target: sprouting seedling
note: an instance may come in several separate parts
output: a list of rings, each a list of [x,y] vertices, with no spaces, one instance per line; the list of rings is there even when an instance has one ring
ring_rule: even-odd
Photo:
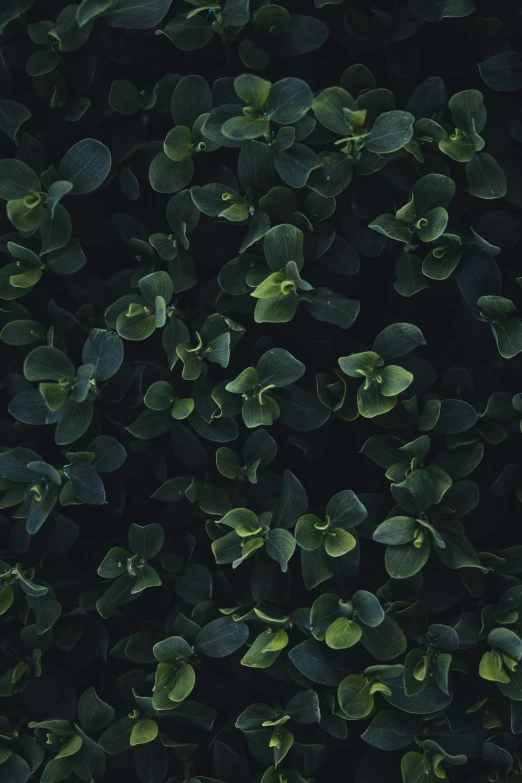
[[[383,330],[375,339],[372,350],[339,358],[339,366],[344,373],[356,379],[364,379],[357,392],[357,401],[359,413],[368,419],[386,413],[394,408],[399,394],[412,384],[414,377],[412,373],[399,365],[387,364],[388,360],[404,356],[418,346],[426,344],[422,333],[418,327],[405,323],[395,323]]]

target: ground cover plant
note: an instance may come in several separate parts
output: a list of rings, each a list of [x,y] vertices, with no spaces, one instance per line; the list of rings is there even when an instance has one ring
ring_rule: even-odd
[[[2,783],[81,781],[144,783],[422,783],[514,783],[522,778],[522,432],[522,268],[522,9],[514,0],[222,0],[84,0],[5,0],[0,9],[0,775]]]

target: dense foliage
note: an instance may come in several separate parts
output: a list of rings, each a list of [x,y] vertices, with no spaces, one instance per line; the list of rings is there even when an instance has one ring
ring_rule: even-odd
[[[167,783],[401,783],[513,783],[522,777],[522,543],[519,522],[522,493],[522,337],[519,247],[522,221],[522,12],[516,0],[304,0],[83,0],[4,0],[0,9],[0,338],[1,342],[0,553],[0,780],[4,783],[79,781]]]

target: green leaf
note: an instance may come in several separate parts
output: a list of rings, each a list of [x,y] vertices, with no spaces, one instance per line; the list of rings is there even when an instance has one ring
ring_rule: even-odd
[[[314,639],[308,639],[294,647],[289,651],[288,656],[291,661],[301,673],[310,680],[323,685],[336,686],[340,683],[343,677],[343,673],[341,669],[336,666],[333,659],[328,658],[323,645],[322,645]]]
[[[478,555],[473,546],[463,533],[458,530],[445,529],[443,537],[444,547],[436,546],[434,551],[444,564],[453,569],[468,568],[481,568],[482,564]]]
[[[1,766],[2,774],[9,783],[26,783],[29,779],[32,772],[31,768],[25,759],[15,753],[11,753],[2,763]]]
[[[292,291],[288,294],[280,293],[270,298],[264,298],[257,301],[254,313],[254,319],[256,323],[286,323],[292,320],[297,310],[299,301],[294,291]]]
[[[243,731],[247,731],[260,728],[267,722],[273,721],[276,716],[277,712],[265,704],[259,703],[255,703],[248,706],[239,716],[235,723],[235,727]]]
[[[92,732],[96,732],[106,728],[113,718],[115,713],[113,708],[98,697],[94,687],[90,687],[81,696],[78,703],[78,718],[81,726],[85,731]]]
[[[58,753],[55,758],[65,758],[73,755],[77,753],[80,749],[82,745],[82,737],[78,734],[73,734],[61,747]]]
[[[327,322],[344,329],[350,328],[355,321],[360,311],[360,305],[359,301],[346,298],[334,292],[327,288],[316,288],[306,296],[307,308],[310,314],[318,320]]]
[[[397,516],[388,519],[381,523],[375,530],[373,536],[374,540],[384,544],[395,546],[413,543],[415,531],[417,527],[417,521],[410,517],[405,517]]]
[[[320,721],[321,714],[318,694],[314,690],[308,689],[297,693],[286,704],[285,712],[289,715],[291,719],[299,723],[306,725]]]
[[[164,152],[160,152],[154,158],[151,163],[149,171],[149,179],[151,187],[156,191],[162,193],[174,193],[181,190],[187,186],[190,182],[194,173],[194,164],[191,156],[187,155],[178,161],[170,159]]]
[[[115,111],[125,115],[132,115],[138,112],[142,107],[142,100],[139,91],[135,85],[126,80],[116,79],[111,84],[108,100],[110,107]]]
[[[259,527],[259,519],[255,513],[246,508],[236,508],[225,514],[219,521],[221,525],[225,525],[234,529],[235,530],[239,527],[246,528],[253,532],[257,531]]]
[[[76,764],[76,760],[74,755],[61,758],[56,757],[47,762],[40,779],[41,783],[57,783],[67,778],[72,772]]]
[[[370,725],[360,737],[370,745],[379,749],[389,751],[405,748],[413,742],[418,732],[418,719],[407,714],[391,710],[383,710],[376,715]]]
[[[375,340],[372,350],[380,356],[386,362],[404,356],[409,353],[417,347],[426,345],[426,341],[421,331],[417,326],[407,323],[394,323],[382,330]]]
[[[456,18],[468,16],[475,10],[475,5],[474,0],[446,0],[442,3],[438,3],[434,4],[431,0],[410,0],[409,6],[422,20],[430,22],[437,22],[444,18]]]
[[[413,374],[401,367],[396,365],[388,365],[382,369],[379,373],[382,379],[380,386],[380,393],[387,397],[392,397],[401,393],[410,386],[414,379]]]
[[[281,727],[277,733],[277,744],[274,745],[274,759],[276,768],[287,755],[293,745],[294,735],[284,727]]]
[[[0,615],[5,614],[12,605],[14,601],[15,597],[13,587],[9,584],[7,584],[0,589]]]
[[[307,183],[311,171],[320,167],[321,163],[319,158],[308,146],[294,142],[292,146],[284,150],[280,147],[276,148],[276,152],[274,158],[274,165],[277,172],[283,181],[292,188],[303,188]]]
[[[416,752],[410,751],[401,759],[401,768],[402,778],[404,783],[424,783],[427,779],[427,775],[429,775],[428,761],[424,755]]]
[[[31,351],[27,356],[24,362],[24,374],[27,379],[31,381],[37,381],[46,380],[59,381],[63,379],[72,379],[75,374],[74,366],[66,354],[55,348],[48,346],[41,346]]]
[[[436,207],[426,213],[423,219],[427,221],[427,225],[423,225],[418,228],[418,235],[422,242],[430,242],[434,241],[444,233],[448,222],[449,216],[446,210],[441,207]]]
[[[32,113],[22,104],[16,101],[5,98],[0,101],[0,130],[12,140],[16,142],[19,129],[22,124],[32,117]]]
[[[502,659],[496,652],[485,652],[480,661],[479,668],[479,675],[484,679],[490,681],[502,683],[510,683],[510,677],[504,669]]]
[[[74,237],[62,247],[56,249],[49,252],[47,256],[47,264],[49,269],[57,274],[64,275],[68,275],[78,271],[85,266],[87,260],[78,241]]]
[[[15,448],[0,452],[0,475],[12,481],[19,482],[26,482],[35,481],[37,477],[34,471],[28,467],[29,464],[40,459],[38,454],[32,450],[21,447],[15,447]]]
[[[343,372],[351,377],[359,379],[364,375],[368,374],[377,366],[382,365],[382,361],[379,355],[374,352],[355,353],[347,357],[340,357],[338,361],[340,367]]]
[[[452,96],[448,105],[451,112],[455,128],[462,130],[471,136],[474,132],[479,133],[484,127],[486,120],[486,111],[484,105],[484,99],[482,93],[477,90],[465,90]]]
[[[170,430],[172,425],[172,417],[168,411],[158,411],[146,410],[141,412],[136,420],[126,427],[127,430],[137,438],[141,440],[146,440],[156,437]]]
[[[234,88],[236,93],[241,100],[249,106],[255,107],[262,109],[266,103],[272,87],[271,83],[254,74],[243,74],[235,78],[234,83]]]
[[[134,723],[130,737],[130,745],[133,746],[149,743],[156,739],[159,730],[156,721],[149,719],[144,719]]]
[[[288,642],[288,636],[284,630],[273,633],[269,628],[258,635],[248,651],[239,662],[244,666],[252,668],[268,668],[274,663]]]
[[[284,273],[280,272],[275,272],[271,274],[257,286],[251,294],[254,298],[261,299],[270,299],[278,296],[281,292],[281,284],[286,281],[286,277]]]
[[[435,208],[447,208],[455,193],[456,188],[453,180],[445,175],[431,173],[420,178],[415,184],[412,190],[416,219],[424,217]]]
[[[281,57],[300,57],[322,46],[328,38],[329,30],[325,22],[312,16],[307,16],[296,14],[292,14],[287,28],[277,39],[277,50]]]
[[[417,470],[412,473],[402,482],[392,485],[391,490],[393,496],[395,500],[407,513],[418,516],[429,509],[432,504],[438,502],[438,492],[432,480],[427,472],[423,470]]]
[[[173,92],[170,107],[171,112],[174,123],[179,126],[186,126],[191,130],[198,118],[212,110],[212,95],[211,90],[206,80],[202,77],[198,75],[189,75],[180,79],[177,83]]]
[[[9,280],[11,286],[15,288],[30,289],[41,279],[42,273],[40,269],[31,268],[25,272],[11,276]]]
[[[104,731],[99,740],[100,747],[107,753],[111,755],[122,753],[130,747],[130,736],[136,721],[128,717],[125,717],[118,720]]]
[[[275,348],[265,352],[256,365],[256,369],[259,380],[259,384],[264,388],[269,387],[281,388],[297,381],[305,373],[305,365],[284,349]]]
[[[116,335],[104,329],[92,329],[82,349],[82,359],[84,363],[93,365],[94,369],[93,377],[98,381],[106,381],[117,373],[123,361],[124,355],[124,347],[120,338]]]
[[[75,387],[71,394],[72,399],[78,402],[84,402],[87,398],[89,393],[92,389],[91,382],[93,380],[94,368],[93,364],[81,365],[77,370]],[[47,386],[47,384],[40,384],[40,391],[42,391],[42,387]]]
[[[346,136],[351,135],[351,126],[346,117],[344,109],[348,109],[354,111],[358,108],[354,99],[347,91],[340,87],[331,87],[324,90],[314,99],[312,107],[317,120],[325,127],[334,132]]]
[[[518,662],[522,659],[522,641],[515,632],[507,628],[503,627],[494,629],[489,633],[487,641],[490,646],[498,650],[504,654]]]
[[[363,590],[359,590],[352,597],[352,604],[359,620],[367,626],[372,627],[376,627],[382,623],[385,618],[385,615],[378,598],[368,591]]]
[[[385,615],[383,620],[377,626],[373,627],[366,625],[361,626],[362,632],[361,643],[366,649],[372,657],[379,661],[387,661],[392,660],[403,654],[407,647],[407,641],[405,636],[398,624],[389,615]],[[394,549],[390,547],[387,551]]]
[[[422,264],[422,274],[429,278],[437,280],[447,279],[456,269],[463,252],[460,248],[443,248],[442,254],[435,254],[433,250],[427,255]]]
[[[288,125],[297,122],[305,116],[312,105],[314,101],[313,94],[308,84],[303,80],[291,77],[287,77],[275,83],[270,91],[268,109],[270,119],[281,125]]]
[[[171,413],[172,417],[177,420],[182,420],[188,417],[193,412],[195,405],[195,401],[191,398],[187,398],[183,399],[176,399],[172,408]]]
[[[513,51],[508,49],[492,56],[483,62],[478,64],[480,74],[487,86],[496,91],[505,92],[522,89],[522,56],[519,52]]]
[[[248,367],[239,374],[235,380],[227,383],[225,387],[226,390],[236,394],[241,394],[251,390],[257,386],[259,382],[258,374],[253,367]]]
[[[116,578],[126,571],[127,560],[130,556],[130,553],[120,547],[114,547],[116,548],[111,548],[103,560],[97,571],[98,575],[107,578]]]
[[[468,402],[458,399],[447,399],[441,401],[440,413],[435,426],[438,433],[446,435],[454,435],[465,431],[471,428],[479,420],[474,409]]]
[[[329,625],[326,631],[325,638],[326,644],[333,649],[345,649],[354,646],[360,640],[362,633],[360,626],[355,622],[345,617],[338,617],[334,622]]]
[[[414,116],[408,112],[398,111],[390,111],[380,115],[375,122],[368,136],[365,140],[365,148],[371,152],[381,154],[394,152],[400,149],[411,140],[413,133],[413,128]]]
[[[299,272],[302,268],[303,264],[303,232],[294,226],[289,224],[281,224],[270,229],[265,236],[263,242],[263,248],[266,261],[273,272],[278,272],[285,267],[287,263],[293,261],[296,265]]]
[[[56,599],[48,593],[37,597],[27,595],[26,600],[29,607],[35,616],[36,628],[37,635],[42,635],[52,628],[62,613],[62,608]]]
[[[160,551],[163,545],[164,537],[164,531],[162,526],[158,523],[153,523],[143,526],[132,523],[130,527],[128,536],[130,549],[142,558],[149,560],[157,555]]]
[[[430,542],[428,537],[426,537],[419,548],[412,543],[404,544],[396,546],[389,546],[386,551],[385,558],[386,569],[389,575],[397,579],[404,579],[414,575],[420,571],[428,560],[430,552]]]
[[[39,390],[49,410],[52,412],[58,411],[68,397],[70,388],[69,385],[65,386],[60,383],[39,383]]]
[[[465,162],[469,161],[474,157],[476,150],[476,145],[470,140],[462,136],[458,137],[452,136],[442,138],[439,142],[439,149],[445,154],[457,162]],[[484,144],[482,141],[478,143],[478,148],[483,148]]]
[[[269,120],[263,118],[259,118],[240,115],[226,120],[222,127],[222,132],[225,137],[234,141],[240,141],[253,140],[263,136],[268,136],[270,129]]]
[[[119,0],[116,6],[104,14],[104,19],[111,27],[120,28],[124,28],[132,30],[147,30],[157,26],[167,13],[172,3],[172,0]]]
[[[348,187],[352,179],[353,169],[353,164],[350,158],[344,153],[326,152],[319,152],[318,158],[319,166],[311,172],[306,184],[314,191],[326,198],[334,197],[338,195]]]
[[[102,143],[94,139],[89,138],[78,142],[69,149],[62,159],[58,168],[58,174],[61,179],[74,184],[70,195],[78,195],[90,193],[97,189],[106,179],[111,167],[111,155],[109,149]]]
[[[10,221],[19,231],[24,232],[31,233],[43,222],[46,214],[42,204],[28,205],[25,199],[17,199],[8,202],[7,207],[7,216]],[[22,281],[29,279],[21,277]],[[25,198],[34,198],[29,196]],[[26,285],[30,285],[28,281]]]
[[[481,152],[474,155],[472,159],[466,164],[466,174],[468,182],[469,191],[473,195],[483,199],[492,199],[501,198],[506,195],[507,189],[507,183],[505,174],[493,157],[487,153]]]
[[[286,8],[278,5],[271,4],[270,6],[262,6],[256,11],[253,22],[253,26],[256,33],[266,35],[272,32],[275,34],[280,34],[285,31],[288,26],[290,19],[290,15]]]
[[[15,199],[22,199],[26,196],[31,196],[37,193],[41,190],[41,184],[39,178],[29,166],[21,161],[13,159],[4,159],[0,161],[0,198],[7,201]]]
[[[411,243],[412,235],[407,225],[405,225],[404,221],[397,219],[393,214],[383,214],[374,219],[369,225],[370,228],[385,236],[400,242]]]
[[[338,698],[341,709],[346,716],[351,719],[362,719],[366,717],[371,713],[374,703],[374,699],[370,689],[370,684],[367,678],[361,675],[353,675],[346,676],[339,685],[338,690]]]
[[[42,251],[46,254],[66,247],[71,239],[72,227],[72,221],[69,213],[61,204],[56,203],[54,211],[47,209],[39,223],[40,234],[42,242]]]
[[[234,569],[238,567],[247,559],[253,556],[257,550],[263,548],[265,543],[262,538],[255,536],[251,536],[241,543],[240,555],[233,560],[232,565]]]
[[[157,381],[150,386],[144,398],[144,404],[149,408],[153,410],[165,410],[169,408],[174,401],[174,392],[172,386],[167,381]]]
[[[301,548],[310,551],[316,550],[323,542],[324,534],[321,530],[317,529],[316,524],[321,522],[320,518],[311,514],[307,514],[298,519],[295,530],[295,535],[297,543]]]
[[[341,528],[333,528],[327,532],[324,543],[326,553],[331,557],[339,557],[354,549],[356,547],[357,541],[355,537],[349,532]]]
[[[80,463],[71,470],[70,476],[76,497],[83,502],[93,505],[102,505],[106,502],[105,497],[105,491],[102,480],[95,469],[90,464],[84,463]]]
[[[180,666],[176,668],[170,664],[166,663],[159,663],[157,668],[154,688],[153,689],[153,705],[157,704],[156,709],[169,709],[169,706],[162,706],[166,702],[162,701],[159,707],[159,700],[166,694],[169,702],[180,702],[187,698],[193,690],[195,683],[195,673],[193,668],[189,663],[184,663]]]
[[[286,572],[288,568],[288,563],[294,553],[296,546],[296,541],[294,537],[288,530],[279,529],[269,530],[266,542],[266,552],[272,559],[279,563],[282,572]]]
[[[199,16],[195,16],[189,19],[186,14],[180,14],[165,26],[162,32],[174,43],[176,47],[183,51],[194,51],[202,48],[208,44],[212,39],[214,34],[214,30],[207,20]]]
[[[504,358],[509,359],[513,357],[522,351],[522,324],[519,319],[511,318],[505,321],[495,324],[494,330],[500,355]]]
[[[226,0],[223,8],[222,17],[225,23],[233,26],[240,27],[246,24],[249,20],[249,0]]]
[[[364,384],[360,386],[357,393],[357,401],[359,413],[366,418],[373,418],[379,415],[382,415],[393,409],[396,403],[396,396],[387,397],[381,394],[380,386],[376,381],[372,380],[366,388]]]
[[[233,620],[229,617],[223,617],[212,621],[205,626],[197,635],[195,641],[195,645],[198,652],[211,658],[218,658],[227,657],[237,651],[246,641],[249,635],[248,626],[244,623],[238,622]]]
[[[191,646],[181,637],[177,636],[172,636],[154,645],[153,652],[156,659],[161,663],[177,661],[190,658],[192,654]]]
[[[168,132],[164,142],[164,152],[170,160],[177,162],[182,160],[192,154],[192,134],[190,128],[182,125],[179,125]]]

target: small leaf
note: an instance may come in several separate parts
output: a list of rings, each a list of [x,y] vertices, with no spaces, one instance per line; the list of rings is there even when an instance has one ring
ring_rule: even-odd
[[[397,151],[411,140],[413,133],[413,123],[415,119],[411,113],[400,111],[390,111],[380,115],[375,122],[365,142],[365,147],[370,151],[378,154],[389,153]]]
[[[351,719],[361,719],[368,716],[373,708],[374,700],[373,696],[370,691],[370,684],[366,677],[359,675],[350,675],[343,679],[338,688],[338,697],[340,706],[343,712]]]
[[[58,168],[58,174],[61,179],[74,184],[70,195],[78,195],[90,193],[98,188],[105,181],[111,166],[111,155],[109,149],[102,143],[94,139],[85,139],[72,146],[64,156]]]
[[[130,745],[133,746],[144,744],[151,742],[158,736],[158,724],[152,719],[139,720],[134,725],[130,737]]]
[[[507,189],[507,183],[505,174],[493,157],[487,153],[481,152],[474,155],[472,159],[466,165],[466,173],[468,181],[469,190],[472,195],[485,199],[493,199],[500,198],[506,195]]]
[[[362,633],[360,626],[355,622],[345,617],[339,617],[330,624],[326,631],[325,638],[326,644],[333,649],[346,649],[355,645],[360,640]]]
[[[224,617],[212,621],[203,628],[196,637],[195,644],[197,651],[211,658],[218,658],[230,656],[245,643],[249,635],[248,627],[245,623],[237,622],[228,617]]]
[[[71,471],[70,477],[74,490],[75,494],[80,501],[94,505],[102,505],[106,502],[104,485],[97,471],[90,464],[82,463],[75,466]]]
[[[517,90],[522,88],[522,55],[518,52],[507,49],[494,55],[478,65],[479,70],[483,80],[492,90],[503,92]]]

